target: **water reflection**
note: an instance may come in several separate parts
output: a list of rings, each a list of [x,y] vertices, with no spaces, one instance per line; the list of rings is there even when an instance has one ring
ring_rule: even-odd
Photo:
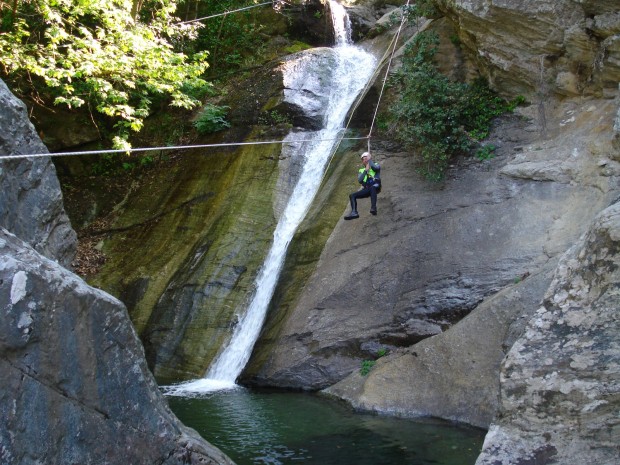
[[[238,389],[195,398],[170,397],[169,402],[172,409],[185,424],[197,430],[202,436],[225,452],[239,465],[286,465],[291,464],[314,465],[425,465],[429,464],[452,465],[473,465],[481,448],[484,435],[483,431],[434,420],[415,421],[356,413],[342,403],[313,394],[281,392],[260,392]]]

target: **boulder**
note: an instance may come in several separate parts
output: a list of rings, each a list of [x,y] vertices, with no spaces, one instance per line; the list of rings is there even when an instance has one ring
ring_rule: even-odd
[[[0,413],[3,423],[0,433],[0,462],[7,464],[136,464],[233,464],[226,456],[179,422],[169,409],[144,360],[143,350],[131,325],[124,304],[104,292],[88,286],[83,280],[37,252],[15,236],[0,227],[0,375],[4,386],[0,393]]]
[[[370,372],[364,376],[357,370],[342,381],[324,390],[325,394],[346,400],[356,409],[398,416],[435,416],[488,429],[499,407],[499,369],[507,350],[522,331],[529,315],[534,312],[550,282],[552,271],[556,261],[552,261],[539,272],[485,300],[468,316],[448,331],[424,340],[409,348],[396,350],[386,356],[379,358]]]
[[[49,156],[0,160],[0,225],[32,245],[36,250],[66,267],[71,265],[77,246],[77,238],[64,209],[62,195],[55,168]],[[48,150],[43,144],[27,116],[26,106],[12,94],[4,83],[0,80],[0,155],[47,154]]]
[[[538,463],[542,465],[554,463],[591,463],[599,465],[616,465],[620,456],[620,419],[618,415],[620,376],[620,319],[618,315],[618,290],[620,283],[620,203],[616,203],[598,215],[588,233],[563,256],[542,304],[529,321],[525,332],[512,347],[501,367],[501,404],[498,415],[488,433],[477,465]]]
[[[292,122],[294,126],[307,129],[318,130],[322,128],[329,97],[330,82],[334,77],[330,71],[335,68],[334,64],[336,58],[333,50],[329,48],[314,48],[314,49],[298,53],[285,58],[277,70],[282,74],[283,87],[282,92],[269,103],[265,110],[274,110],[287,116]]]

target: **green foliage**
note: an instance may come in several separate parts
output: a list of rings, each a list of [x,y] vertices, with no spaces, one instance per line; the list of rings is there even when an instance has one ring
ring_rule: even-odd
[[[213,70],[219,72],[240,68],[244,63],[246,58],[254,55],[264,49],[264,38],[261,33],[265,27],[257,20],[257,8],[243,11],[238,11],[233,14],[220,16],[202,22],[203,26],[199,31],[196,40],[185,44],[186,51],[194,50],[199,51],[208,50],[210,54],[210,60]],[[179,7],[179,11],[191,11],[191,16],[185,19],[192,19],[197,16],[204,17],[238,9],[247,6],[252,5],[252,1],[226,0],[211,0],[198,3],[198,11],[194,12],[195,1],[185,0]]]
[[[491,91],[483,80],[477,80],[471,84],[454,82],[440,73],[432,62],[438,43],[438,37],[430,32],[417,35],[407,51],[403,61],[403,65],[392,82],[393,86],[399,86],[399,99],[390,108],[391,127],[397,139],[407,147],[420,152],[422,163],[419,171],[428,179],[437,181],[442,179],[450,159],[455,155],[469,153],[475,142],[487,138],[492,119],[508,111],[512,107]]]
[[[420,17],[424,17],[431,18],[436,17],[439,13],[435,5],[434,0],[417,0],[415,3],[405,7],[405,12],[409,19],[413,19],[414,20]]]
[[[285,48],[286,52],[291,54],[296,53],[300,51],[309,49],[312,47],[311,46],[303,42],[298,41],[294,41],[293,44]]]
[[[365,377],[371,370],[374,366],[377,360],[363,360],[360,367],[360,374]],[[382,357],[388,354],[388,348],[381,348],[377,350],[376,355],[377,359]]]
[[[259,116],[258,121],[259,124],[267,126],[274,126],[282,124],[292,124],[291,118],[287,115],[282,113],[277,110],[270,110],[272,111],[265,112]]]
[[[216,132],[230,127],[230,123],[225,119],[227,111],[230,108],[226,106],[220,106],[209,104],[202,109],[200,114],[194,123],[194,126],[200,134],[207,134]]]
[[[93,175],[108,176],[116,176],[126,172],[132,171],[138,168],[147,168],[153,165],[157,161],[153,155],[132,155],[131,157],[127,157],[122,154],[115,154],[103,154],[99,155],[97,161],[93,163],[91,169]]]
[[[375,364],[377,362],[373,360],[363,360],[360,369],[360,373],[362,376],[366,376],[371,370]]]
[[[494,157],[494,152],[496,148],[493,144],[488,144],[483,146],[476,151],[476,155],[478,159],[482,160],[486,160],[490,159]]]
[[[139,131],[150,112],[155,99],[170,98],[171,105],[184,108],[193,108],[199,101],[184,89],[204,88],[208,84],[200,78],[207,66],[206,53],[197,53],[192,56],[176,51],[174,44],[195,36],[196,26],[180,25],[173,15],[176,8],[176,0],[162,0],[146,2],[138,14],[137,5],[128,0],[41,0],[36,2],[16,2],[16,15],[3,13],[0,34],[0,74],[16,92],[24,95],[31,93],[53,99],[54,103],[74,108],[85,105],[112,119],[118,132],[115,141],[117,147],[126,148],[130,131]]]

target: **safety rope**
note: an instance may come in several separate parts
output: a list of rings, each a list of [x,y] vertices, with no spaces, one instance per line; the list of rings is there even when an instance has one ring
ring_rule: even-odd
[[[201,21],[230,14],[258,7],[272,4],[274,2],[270,1],[259,4],[253,5],[241,8],[234,10],[230,10],[225,12],[212,15],[191,20],[183,21],[177,24],[187,24]]]
[[[407,0],[406,4],[403,10],[401,21],[400,25],[394,39],[391,44],[392,48],[392,51],[387,65],[386,70],[377,102],[369,131],[367,136],[368,152],[370,152],[370,143],[375,122],[377,117],[380,104],[387,81],[389,74],[391,66],[395,53],[399,38],[405,22],[407,18],[406,11],[409,6],[410,0]]]
[[[376,69],[363,90],[358,97],[357,101],[354,105],[347,123],[344,128],[346,132],[351,122],[353,114],[361,102],[369,88],[380,71],[382,63],[384,63],[389,53],[389,58],[384,78],[371,123],[371,125],[367,136],[358,138],[367,140],[367,151],[371,152],[370,143],[374,126],[378,113],[378,111],[386,84],[390,69],[402,29],[407,18],[405,12],[411,0],[407,0],[406,6],[404,7],[400,25],[396,34],[387,48],[384,54],[379,61]],[[326,174],[331,164],[335,154],[343,140],[348,138],[341,138],[333,152],[325,169],[321,181]]]

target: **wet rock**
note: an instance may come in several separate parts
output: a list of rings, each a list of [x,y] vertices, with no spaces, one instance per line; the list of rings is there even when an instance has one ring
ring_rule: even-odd
[[[381,413],[408,417],[417,416],[436,416],[485,428],[491,423],[499,404],[499,368],[507,349],[522,330],[527,320],[527,315],[533,313],[551,279],[552,263],[538,274],[487,299],[463,320],[445,332],[435,335],[405,349],[396,350],[388,356],[380,358],[367,376],[361,376],[357,370],[340,382],[324,390],[325,393],[346,400],[355,408]]]
[[[317,48],[296,54],[286,58],[278,70],[283,75],[283,94],[270,103],[267,110],[275,110],[285,115],[292,121],[294,126],[307,129],[315,130],[322,129],[329,96],[330,82],[334,77],[330,71],[334,69],[335,54],[331,48]]]
[[[62,195],[54,166],[50,157],[39,157],[9,160],[0,160],[0,225],[32,245],[36,250],[50,258],[55,259],[64,266],[69,266],[74,257],[77,245],[76,235],[64,210]],[[5,155],[36,154],[44,154],[48,153],[27,116],[26,106],[11,93],[4,83],[0,80],[0,154]]]
[[[405,348],[440,331],[446,331],[491,296],[530,275],[536,274],[573,244],[596,213],[607,206],[619,192],[616,183],[598,163],[609,156],[615,102],[604,99],[577,111],[570,101],[558,109],[558,115],[549,121],[558,130],[555,138],[541,139],[526,130],[532,121],[519,117],[506,118],[495,130],[489,141],[498,147],[496,158],[486,162],[467,160],[456,161],[444,184],[432,184],[419,178],[414,158],[403,153],[377,152],[376,156],[382,165],[383,192],[379,195],[378,216],[364,215],[364,200],[360,201],[362,216],[356,223],[338,222],[305,284],[296,296],[286,274],[280,292],[291,292],[273,303],[263,338],[259,342],[243,378],[249,382],[299,388],[324,388],[355,372],[366,356],[359,346],[368,340]],[[549,181],[541,182],[536,171],[523,171],[518,179],[506,170],[522,165],[539,167]],[[554,165],[573,162],[577,167],[561,178],[551,176]],[[311,240],[313,222],[322,217],[320,210],[307,218],[307,233],[299,234],[298,241]],[[433,410],[412,400],[410,411]],[[358,160],[353,153],[349,159],[349,173],[354,173]],[[576,121],[561,126],[569,111]],[[355,190],[354,180],[341,178],[341,182]],[[347,209],[346,192],[340,199],[343,213]],[[496,345],[498,355],[507,343],[503,340]],[[472,339],[487,337],[485,332],[471,334]],[[497,386],[497,374],[485,382]],[[479,403],[471,403],[471,411],[481,408]],[[478,424],[490,421],[490,412]],[[463,419],[474,414],[462,412]],[[497,367],[502,355],[493,361]]]

